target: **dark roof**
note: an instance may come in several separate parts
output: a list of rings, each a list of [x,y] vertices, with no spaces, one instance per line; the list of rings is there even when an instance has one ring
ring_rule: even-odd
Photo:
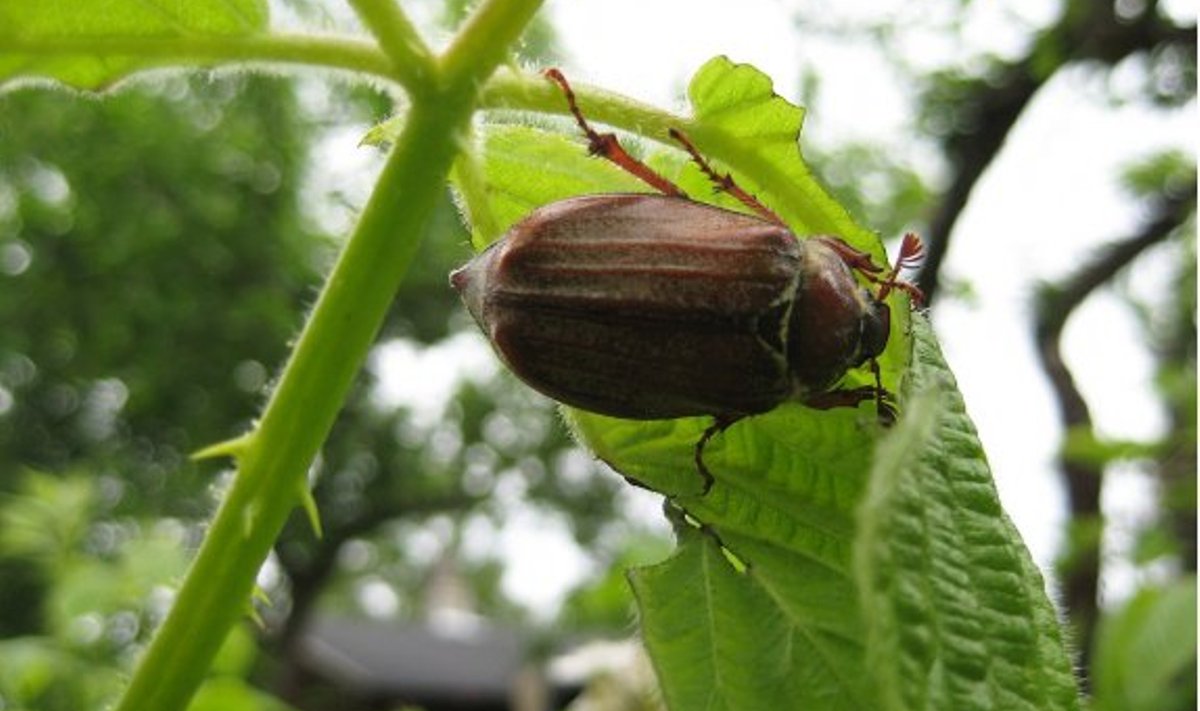
[[[416,623],[405,624],[318,616],[304,631],[300,646],[306,665],[313,671],[343,686],[352,688],[365,695],[407,698],[507,699],[518,672],[525,662],[525,642],[517,631],[476,620],[467,620],[451,625]]]

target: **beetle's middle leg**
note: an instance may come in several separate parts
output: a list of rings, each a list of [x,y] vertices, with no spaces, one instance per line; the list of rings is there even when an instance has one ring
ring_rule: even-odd
[[[588,139],[590,154],[603,157],[666,195],[676,197],[687,197],[683,190],[625,151],[614,133],[599,133],[587,122],[577,104],[574,92],[563,74],[557,69],[551,68],[544,71],[544,75],[560,87],[564,94],[568,103],[568,107],[577,124]]]

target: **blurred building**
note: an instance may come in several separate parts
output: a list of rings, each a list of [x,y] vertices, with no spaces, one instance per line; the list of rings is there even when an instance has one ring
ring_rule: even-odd
[[[299,637],[295,660],[299,667],[300,707],[306,711],[392,711],[410,706],[425,711],[560,711],[578,694],[588,679],[578,674],[556,674],[553,681],[546,675],[547,664],[539,660],[537,640],[526,630],[489,621],[474,612],[474,600],[449,559],[437,566],[426,588],[426,604],[420,621],[397,622],[316,614]]]

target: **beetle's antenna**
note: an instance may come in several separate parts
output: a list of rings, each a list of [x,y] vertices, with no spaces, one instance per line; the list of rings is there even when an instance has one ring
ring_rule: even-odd
[[[719,174],[704,157],[686,135],[681,130],[671,127],[668,134],[683,147],[700,169],[714,184],[718,191],[728,193],[765,219],[780,226],[787,227],[783,220],[754,196],[737,185],[731,174],[727,172],[723,175]]]
[[[665,195],[677,197],[687,197],[683,190],[625,151],[614,133],[599,133],[587,122],[578,106],[574,92],[563,74],[557,68],[551,68],[542,72],[545,76],[559,86],[566,98],[570,112],[589,142],[589,151],[591,155],[603,157],[641,180]]]
[[[868,254],[851,246],[838,237],[830,236],[818,236],[813,238],[819,240],[834,251],[848,267],[858,272],[874,283],[880,283],[878,274],[884,270],[875,263]]]
[[[899,278],[899,274],[903,269],[915,267],[924,257],[924,247],[920,238],[914,233],[907,233],[903,239],[898,257],[893,268],[882,276],[883,268],[874,263],[869,255],[847,244],[839,238],[826,236],[816,237],[836,252],[848,267],[858,272],[871,282],[880,286],[876,300],[881,301],[887,297],[892,289],[904,291],[918,306],[924,302],[923,293],[914,285]]]
[[[883,300],[893,288],[903,291],[909,295],[918,306],[924,303],[924,296],[920,289],[913,284],[899,279],[899,274],[903,269],[916,267],[922,260],[925,253],[922,241],[918,235],[910,232],[905,235],[895,264],[887,276],[879,282],[881,286],[877,300]]]

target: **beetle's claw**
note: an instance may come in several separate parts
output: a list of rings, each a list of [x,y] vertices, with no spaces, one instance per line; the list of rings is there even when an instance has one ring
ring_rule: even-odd
[[[890,427],[894,425],[898,418],[898,412],[894,406],[881,399],[877,401],[877,417],[880,424],[885,427]]]

